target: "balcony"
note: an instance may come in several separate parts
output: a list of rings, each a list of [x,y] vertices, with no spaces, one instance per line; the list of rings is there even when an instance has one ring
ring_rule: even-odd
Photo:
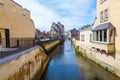
[[[115,44],[114,43],[110,43],[98,42],[93,42],[92,44],[92,48],[93,48],[101,52],[110,53],[114,53],[115,51]]]
[[[114,53],[115,51],[115,28],[110,22],[108,23],[104,23],[106,24],[99,25],[94,28],[93,29],[93,35],[92,48],[96,49],[98,51],[106,53]]]

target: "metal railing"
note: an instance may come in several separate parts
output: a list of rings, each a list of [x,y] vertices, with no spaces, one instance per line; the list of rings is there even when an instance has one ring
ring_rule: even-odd
[[[9,39],[3,38],[1,39],[0,52],[0,57],[1,59],[6,57],[20,52],[35,46],[35,39],[33,38],[11,38]]]
[[[0,59],[10,56],[15,54],[19,54],[18,53],[33,47],[35,46],[39,46],[44,50],[47,55],[48,55],[48,52],[45,48],[43,44],[48,41],[50,40],[42,41],[41,40],[36,38],[37,39],[31,38],[12,38],[8,39],[4,38],[1,39],[0,40],[1,40],[0,49]],[[57,39],[52,39],[49,41],[53,41]],[[64,39],[59,39],[62,40]]]

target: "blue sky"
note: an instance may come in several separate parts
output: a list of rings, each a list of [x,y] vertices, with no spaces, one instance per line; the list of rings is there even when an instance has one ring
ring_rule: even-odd
[[[96,16],[96,0],[13,0],[15,1],[21,5],[22,5],[24,9],[25,8],[29,10],[30,10],[32,19],[34,20],[35,26],[37,28],[41,30],[42,31],[49,31],[51,26],[52,22],[58,22],[58,21],[62,23],[65,27],[65,29],[66,31],[71,29],[75,28],[79,29],[82,26],[87,24],[91,24],[93,23]]]

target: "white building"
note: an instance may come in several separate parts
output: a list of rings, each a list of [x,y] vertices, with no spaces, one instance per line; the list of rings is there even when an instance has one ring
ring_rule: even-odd
[[[93,26],[88,25],[86,26],[85,27],[80,29],[80,44],[79,42],[80,49],[88,53],[90,53],[92,46],[91,48],[92,44],[92,29],[91,31],[92,27]]]

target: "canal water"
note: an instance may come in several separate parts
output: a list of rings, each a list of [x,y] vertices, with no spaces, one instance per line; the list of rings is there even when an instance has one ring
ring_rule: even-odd
[[[51,59],[46,70],[43,75],[41,79],[39,80],[120,80],[120,78],[119,78],[116,76],[108,72],[102,68],[100,67],[96,64],[85,58],[81,56],[77,56],[74,51],[74,49],[70,41],[68,40],[67,40],[63,43],[59,45],[61,46],[59,46],[52,52],[50,56],[51,58]]]

